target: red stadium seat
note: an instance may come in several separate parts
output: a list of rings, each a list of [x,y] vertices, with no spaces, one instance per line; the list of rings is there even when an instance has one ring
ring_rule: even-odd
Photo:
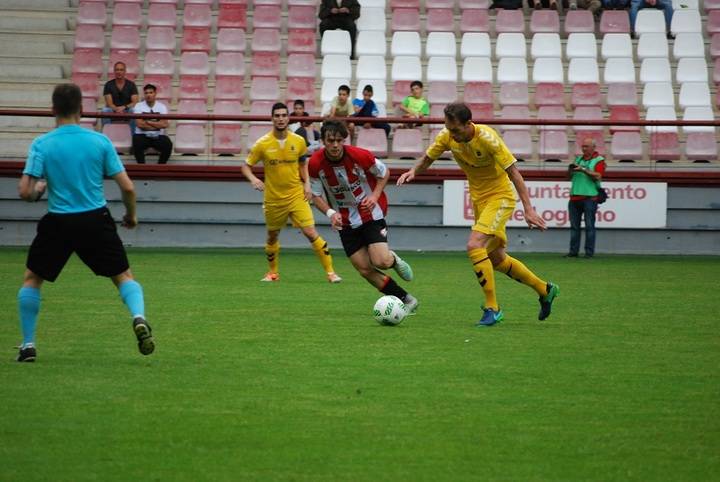
[[[181,54],[180,73],[182,75],[197,76],[203,76],[207,77],[210,71],[208,54],[205,52],[184,52]]]
[[[455,0],[425,0],[425,8],[429,10],[430,9],[453,9],[455,5]]]
[[[76,19],[78,25],[98,25],[104,27],[106,23],[106,6],[104,2],[80,2]]]
[[[315,97],[315,79],[306,77],[288,77],[286,98],[288,101],[292,101],[296,99],[301,99],[305,101],[314,101]]]
[[[175,67],[174,55],[169,51],[164,50],[160,51],[151,50],[146,52],[144,66],[144,75],[162,75],[171,77],[174,75]]]
[[[172,4],[158,3],[150,3],[148,10],[148,27],[155,26],[171,27],[174,30],[176,26],[177,19],[176,6]]]
[[[210,29],[203,27],[198,28],[192,27],[186,27],[183,32],[181,47],[181,52],[193,52],[191,51],[210,53]]]
[[[429,82],[429,88],[427,98],[430,104],[440,104],[445,105],[449,103],[457,101],[458,97],[456,82],[438,81]],[[467,95],[468,90],[467,83],[464,90]]]
[[[147,29],[146,42],[145,40],[146,51],[155,50],[163,50],[171,52],[174,52],[176,44],[174,27],[160,26],[152,26]]]
[[[403,99],[409,95],[410,91],[410,83],[413,81],[396,81],[393,83],[392,98],[392,103],[395,104],[402,102]]]
[[[357,137],[356,144],[357,146],[368,150],[375,154],[376,157],[384,158],[388,156],[388,142],[384,129],[374,128],[367,129],[359,127]]]
[[[128,50],[139,51],[141,45],[139,28],[135,26],[114,26],[111,35],[111,49],[116,50]]]
[[[545,82],[536,84],[534,100],[537,107],[557,105],[564,106],[565,102],[564,95],[564,85],[559,83],[549,82]]]
[[[94,73],[85,74],[87,73],[73,73],[71,77],[71,82],[79,86],[81,90],[83,98],[87,98],[95,100],[96,102],[101,93],[98,82],[99,76]]]
[[[634,83],[616,83],[608,84],[607,93],[607,98],[606,102],[608,106],[626,105],[635,106],[637,105],[637,100],[636,87]]]
[[[615,160],[628,161],[640,160],[642,157],[642,140],[639,132],[632,132],[623,131],[619,132],[615,132],[612,137],[610,152],[612,156]]]
[[[464,96],[463,98],[464,102],[471,104],[486,104],[493,105],[493,100],[492,85],[488,82],[466,82],[464,89]]]
[[[278,29],[256,29],[253,33],[253,37],[251,47],[252,52],[271,52],[279,54],[281,49],[280,30]]]
[[[244,98],[244,77],[232,76],[223,76],[217,75],[215,84],[214,97],[217,100],[238,100],[242,101]]]
[[[119,25],[140,27],[142,21],[141,5],[133,3],[116,2],[115,4],[112,23],[115,26]]]
[[[653,160],[660,161],[670,161],[680,159],[680,153],[678,135],[676,132],[658,132],[656,133],[651,133],[649,141],[648,152],[649,157]]]
[[[488,0],[459,0],[459,6],[462,11],[463,9],[463,16],[469,10],[478,9],[482,9],[487,10],[489,7],[491,2]]]
[[[206,99],[182,99],[182,97],[178,103],[178,114],[191,115],[207,115],[208,113],[207,103]],[[180,120],[177,124],[200,124],[204,125],[208,121],[200,120]]]
[[[215,67],[216,76],[236,76],[243,77],[245,74],[245,62],[244,55],[239,52],[221,52],[217,54],[216,63],[216,69]]]
[[[246,49],[246,38],[245,31],[240,28],[220,28],[218,31],[216,44],[217,52],[223,52],[234,51],[244,53]]]
[[[74,44],[76,49],[96,50],[103,51],[105,46],[105,35],[103,26],[91,24],[77,26]]]
[[[575,107],[580,106],[597,106],[601,105],[601,96],[599,84],[595,83],[577,83],[572,86],[571,106]]]
[[[639,112],[637,106],[609,106],[609,119],[613,121],[639,121],[640,119]],[[616,132],[640,132],[640,126],[622,126],[618,125],[616,126],[610,126],[610,131],[613,135]]]
[[[597,126],[577,125],[572,128],[575,134],[576,142],[575,156],[582,153],[581,144],[585,139],[590,138],[594,140],[596,145],[596,149],[600,155],[605,155],[605,149],[604,132],[602,126]],[[575,109],[573,119],[579,121],[584,121],[603,120],[603,115],[600,106],[582,106]]]
[[[251,65],[251,77],[271,77],[280,78],[280,55],[276,53],[262,52],[253,54]]]
[[[469,103],[468,106],[471,111],[473,121],[481,121],[494,118],[494,109],[491,104],[487,104]],[[442,118],[443,116],[439,116]]]
[[[533,157],[533,144],[529,130],[511,130],[503,133],[503,140],[516,159],[521,160],[527,160]]]
[[[511,105],[528,105],[529,103],[528,84],[523,82],[505,82],[500,85],[499,101],[502,106]]]
[[[317,72],[314,54],[301,54],[297,53],[295,54],[291,54],[287,56],[287,61],[286,74],[288,79],[295,77],[310,78],[315,79]]]
[[[253,24],[254,28],[258,28],[281,29],[281,18],[282,20],[281,10],[279,5],[256,5],[253,14]]]
[[[472,9],[463,11],[460,21],[460,33],[475,32],[490,32],[490,21],[488,11],[484,9]]]
[[[420,32],[421,28],[419,10],[404,8],[398,8],[393,10],[391,22],[391,29],[393,32],[400,31],[407,31]]]
[[[229,28],[242,29],[246,29],[247,25],[247,7],[244,5],[238,5],[228,4],[226,5],[220,5],[218,15],[218,29]]]
[[[176,130],[174,148],[174,152],[181,154],[203,154],[206,150],[206,137],[205,126],[200,124],[178,124]]]
[[[206,76],[182,75],[180,76],[179,93],[179,99],[183,100],[186,99],[207,100],[208,96],[208,80]]]
[[[248,151],[257,141],[261,137],[268,133],[270,129],[268,125],[253,125],[251,124],[248,131],[246,142],[246,147]]]
[[[250,99],[254,101],[258,100],[273,101],[277,101],[280,96],[280,92],[278,80],[276,77],[253,77],[251,82],[250,95]]]
[[[718,151],[717,140],[714,132],[691,132],[687,134],[685,145],[685,154],[687,159],[698,161],[715,161],[718,157]]]
[[[534,10],[531,15],[530,30],[533,33],[559,33],[560,29],[560,22],[558,12],[554,10]]]
[[[317,9],[313,6],[289,6],[288,13],[287,26],[289,30],[294,29],[309,29],[316,30],[318,24]]]
[[[314,55],[317,49],[316,42],[317,38],[317,34],[315,30],[291,30],[288,32],[287,47],[287,54],[298,53],[309,53]]]
[[[595,33],[595,21],[591,12],[587,10],[569,10],[565,16],[564,30],[567,35],[571,33]]]
[[[606,10],[602,12],[599,28],[600,31],[603,35],[609,33],[630,33],[630,26],[628,12],[625,10]]]
[[[525,33],[525,18],[522,10],[499,10],[496,15],[495,28],[496,33],[511,32],[516,32]]]
[[[390,0],[390,7],[393,11],[399,8],[414,9],[419,11],[420,7],[420,0]]]
[[[436,8],[428,9],[426,15],[426,32],[453,32],[455,27],[453,13],[452,9]]]
[[[213,140],[211,152],[218,154],[240,154],[242,151],[242,124],[238,122],[226,121],[216,121],[213,126]],[[226,100],[216,100],[213,111],[213,115],[237,115],[242,112],[242,103],[238,101]]]
[[[210,5],[202,4],[187,4],[187,1],[183,13],[183,24],[185,28],[190,27],[201,27],[210,28],[212,23],[212,17]]]
[[[395,156],[401,158],[416,158],[424,154],[425,148],[422,138],[422,132],[418,129],[397,129],[393,135],[392,150]]]
[[[109,138],[117,152],[121,154],[129,154],[132,146],[132,139],[130,130],[128,124],[124,123],[110,123],[103,126],[103,134]]]
[[[707,33],[708,35],[712,35],[720,32],[720,10],[712,10],[708,12],[706,25]]]
[[[554,131],[543,131],[540,133],[538,153],[539,157],[543,160],[550,161],[559,161],[566,160],[569,156],[567,133],[563,131],[552,130]]]

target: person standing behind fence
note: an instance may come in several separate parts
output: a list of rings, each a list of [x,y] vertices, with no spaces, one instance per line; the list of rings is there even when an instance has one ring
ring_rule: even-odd
[[[107,205],[104,190],[104,178],[112,178],[119,187],[126,211],[121,225],[130,229],[137,225],[135,189],[111,142],[105,135],[79,127],[82,95],[79,86],[72,84],[59,84],[52,93],[52,107],[57,125],[56,129],[35,139],[31,145],[18,189],[21,198],[29,202],[36,201],[48,190],[48,212],[39,222],[36,235],[28,252],[23,284],[17,295],[21,328],[23,339],[17,358],[18,362],[34,362],[36,357],[35,338],[36,324],[40,309],[40,290],[44,281],[55,281],[73,252],[98,276],[109,277],[118,289],[121,298],[131,315],[140,353],[147,356],[154,351],[155,345],[150,325],[146,322],[143,289],[131,273],[126,253]]]
[[[595,221],[598,203],[599,184],[604,174],[606,165],[604,158],[597,153],[595,141],[591,137],[583,140],[581,147],[582,152],[569,167],[568,176],[571,182],[571,191],[568,206],[571,233],[569,252],[564,256],[571,258],[578,257],[581,234],[581,222],[584,217],[586,234],[585,243],[585,257],[590,258],[594,257],[596,236]]]
[[[136,84],[132,81],[126,78],[126,65],[122,62],[116,62],[114,66],[114,74],[115,78],[110,80],[105,83],[103,91],[106,107],[102,108],[102,112],[107,113],[113,112],[118,113],[134,113],[133,109],[139,100],[138,90]],[[131,135],[135,132],[135,119],[129,120]],[[103,126],[113,121],[109,118],[105,117],[100,120]]]

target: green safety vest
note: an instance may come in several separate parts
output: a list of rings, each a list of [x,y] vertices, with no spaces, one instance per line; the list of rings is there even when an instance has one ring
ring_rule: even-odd
[[[595,180],[590,176],[581,172],[573,172],[571,179],[571,195],[594,197],[598,195],[598,190],[600,186],[600,182]],[[601,156],[596,157],[589,160],[584,160],[581,155],[575,160],[575,164],[583,168],[593,171],[595,166],[605,159]]]

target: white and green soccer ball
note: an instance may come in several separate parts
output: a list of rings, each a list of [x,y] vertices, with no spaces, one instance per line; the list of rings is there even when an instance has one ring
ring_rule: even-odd
[[[375,304],[373,310],[374,317],[377,322],[383,325],[397,325],[402,322],[406,315],[405,305],[398,297],[387,295],[378,299]]]

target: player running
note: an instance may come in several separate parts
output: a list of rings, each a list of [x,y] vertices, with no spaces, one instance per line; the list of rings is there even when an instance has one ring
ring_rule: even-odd
[[[75,84],[56,85],[52,95],[52,106],[58,128],[35,139],[31,145],[19,187],[20,198],[30,202],[37,201],[48,190],[48,212],[39,222],[36,235],[29,250],[23,284],[17,295],[23,340],[17,360],[21,362],[34,362],[36,357],[35,338],[36,324],[40,308],[40,289],[44,281],[54,282],[73,252],[97,275],[111,278],[133,319],[133,329],[138,341],[139,351],[144,355],[152,354],[155,346],[150,325],[145,321],[143,289],[130,272],[127,256],[106,203],[103,186],[104,177],[111,177],[119,186],[126,211],[122,225],[131,229],[137,225],[136,198],[133,184],[124,169],[110,140],[103,135],[79,126],[82,98],[81,89]]]
[[[467,250],[476,275],[485,295],[484,312],[477,325],[490,326],[504,319],[496,298],[494,270],[499,271],[535,290],[539,296],[540,308],[538,319],[543,320],[550,316],[553,300],[560,293],[557,284],[540,279],[521,262],[506,253],[507,238],[505,226],[514,209],[516,201],[510,182],[514,185],[523,205],[526,221],[530,228],[546,229],[545,223],[532,207],[523,178],[515,165],[516,160],[497,133],[491,127],[471,123],[471,110],[464,103],[451,103],[444,108],[445,127],[438,135],[422,159],[412,168],[398,177],[397,186],[413,181],[416,175],[423,172],[445,151],[451,151],[455,160],[467,176],[475,220],[467,245]]]
[[[346,125],[341,121],[329,120],[323,123],[321,130],[321,141],[324,147],[313,154],[309,162],[309,171],[314,205],[330,219],[332,228],[338,230],[346,254],[357,271],[372,285],[384,294],[398,297],[402,300],[408,313],[414,313],[419,301],[402,288],[389,276],[379,271],[391,268],[405,281],[412,281],[413,275],[411,267],[388,247],[385,216],[387,211],[387,199],[383,190],[389,178],[389,169],[368,150],[343,144],[348,132]]]
[[[265,251],[269,266],[268,273],[260,280],[266,282],[279,281],[279,254],[280,250],[279,233],[286,225],[289,216],[294,226],[299,228],[308,240],[320,261],[330,283],[338,283],[343,280],[334,272],[332,260],[326,241],[318,234],[314,226],[314,219],[308,202],[312,196],[308,177],[306,159],[306,142],[301,136],[288,131],[289,116],[287,106],[282,103],[274,103],[271,112],[273,129],[257,141],[251,149],[246,161],[241,167],[242,172],[256,190],[264,192],[264,212],[267,229],[267,237]],[[251,167],[263,161],[265,183],[252,173]]]

